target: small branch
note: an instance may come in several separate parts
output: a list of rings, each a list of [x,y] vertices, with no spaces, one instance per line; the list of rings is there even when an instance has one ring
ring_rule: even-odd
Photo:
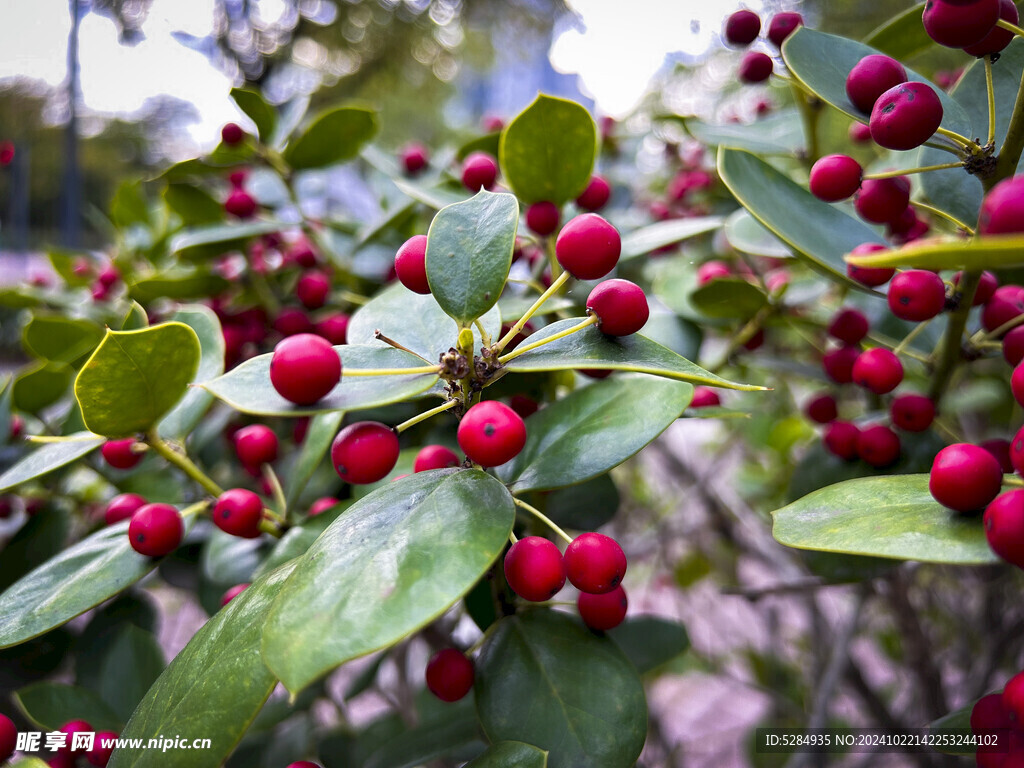
[[[546,516],[534,507],[518,498],[513,498],[515,505],[527,511],[551,529],[555,533],[568,543],[570,543],[574,540],[558,526]]]
[[[426,358],[383,334],[379,329],[375,329],[374,336],[375,339],[382,341],[392,347],[406,352],[413,355],[427,363],[431,363]]]
[[[564,272],[559,275],[526,312],[497,343],[495,352],[500,353],[523,328],[532,316],[542,307],[544,303],[562,287],[566,283],[570,276],[568,272]]]
[[[862,179],[869,180],[873,180],[891,178],[895,178],[900,176],[927,172],[947,169],[960,168],[964,167],[964,162],[952,162],[949,163],[926,166],[909,169],[888,171],[884,172],[864,175]]]
[[[929,212],[952,223],[958,228],[973,236],[976,233],[974,228],[943,210],[925,203],[915,201],[910,204],[915,207]]]
[[[365,377],[395,375],[415,375],[432,373],[439,374],[441,369],[439,365],[432,365],[423,367],[403,368],[379,369],[356,369],[346,368],[343,372],[343,378],[348,377]]]
[[[1024,82],[1023,80],[1017,94],[1006,136],[1003,145],[999,148],[995,174],[982,180],[986,191],[999,181],[1013,175],[1020,160],[1021,154],[1024,149]],[[1010,25],[1012,31],[1016,34],[1021,34],[1020,28]],[[999,21],[999,25],[1006,25],[1005,21]]]
[[[986,146],[994,147],[995,143],[996,112],[992,65],[992,55],[988,54],[984,56],[984,62],[988,103],[988,137]]]
[[[154,428],[147,437],[146,442],[154,451],[170,463],[177,467],[209,493],[218,498],[224,491],[183,453],[178,452],[162,439]]]
[[[426,420],[437,414],[444,412],[460,404],[458,400],[450,400],[441,405],[417,415],[400,424],[392,429],[397,433],[401,433],[414,425]]]
[[[950,315],[946,333],[941,344],[940,354],[929,394],[937,409],[962,356],[963,335],[974,296],[981,279],[981,271],[965,271],[960,280],[961,291],[960,306]]]
[[[565,330],[533,343],[518,347],[511,352],[498,358],[499,363],[504,364],[525,353],[568,336],[584,329],[592,325],[596,325],[598,321],[598,315],[591,315],[585,320]]]
[[[1024,29],[1002,19],[997,22],[997,26],[1012,32],[1018,36],[1024,37]]]
[[[898,356],[904,353],[909,344],[915,339],[928,327],[930,320],[920,323],[906,335],[902,341],[893,349],[893,353]]]

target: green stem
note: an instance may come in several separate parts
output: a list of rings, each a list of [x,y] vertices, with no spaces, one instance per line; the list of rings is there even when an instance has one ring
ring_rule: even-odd
[[[271,488],[274,500],[278,508],[279,514],[275,514],[272,510],[264,509],[264,515],[269,518],[280,524],[284,524],[287,514],[287,504],[285,495],[279,479],[270,464],[262,464],[262,475],[267,481]]]
[[[960,229],[973,236],[975,232],[974,228],[939,208],[917,201],[911,203],[914,207],[919,208],[933,214],[950,222]]]
[[[357,306],[361,306],[369,303],[370,299],[366,297],[348,290],[342,290],[337,293],[339,298],[349,303]]]
[[[497,343],[495,352],[500,353],[522,329],[534,314],[539,311],[543,304],[565,284],[570,276],[568,272],[562,272],[538,298],[524,314]]]
[[[498,358],[499,363],[504,364],[521,355],[540,347],[575,333],[597,323],[598,319],[597,315],[591,315],[585,320],[565,330],[533,343],[518,347],[511,352]]]
[[[973,154],[977,154],[977,144],[970,139],[954,131],[940,126],[935,132],[951,140]]]
[[[982,331],[977,334],[971,339],[972,343],[979,344],[997,340],[1014,328],[1024,324],[1024,315],[1019,315],[988,333]]]
[[[177,451],[161,438],[154,427],[147,437],[146,442],[154,451],[170,463],[177,467],[209,493],[218,498],[224,491],[207,475],[184,454]]]
[[[183,519],[203,513],[211,504],[211,499],[206,499],[192,504],[180,511],[180,514]]]
[[[902,341],[893,349],[893,353],[898,356],[904,353],[907,346],[925,330],[931,321],[929,320],[920,323],[906,335]]]
[[[997,26],[1012,32],[1018,36],[1024,37],[1024,29],[1002,19],[997,22]]]
[[[1015,487],[1024,487],[1024,478],[1017,477],[1013,475],[1004,475],[1003,478],[1002,484]]]
[[[807,145],[807,155],[806,162],[810,167],[820,158],[820,147],[818,133],[818,125],[821,110],[816,96],[808,91],[796,78],[784,78],[789,84],[800,113]]]
[[[731,340],[718,363],[708,369],[711,373],[716,373],[726,366],[729,360],[738,349],[752,339],[763,326],[764,322],[774,309],[770,304],[760,310],[751,320],[747,322]]]
[[[434,373],[436,374],[440,373],[440,367],[436,365],[408,368],[378,369],[354,369],[346,368],[343,372],[343,377],[364,377],[394,375],[408,375]]]
[[[995,140],[996,115],[995,96],[992,67],[992,58],[991,54],[984,55],[984,62],[988,103],[988,124],[989,128],[986,146],[994,148]]]
[[[964,158],[964,151],[958,147],[943,143],[939,143],[931,141],[926,141],[923,146],[947,152],[953,154],[962,159]]]
[[[962,162],[947,163],[901,170],[895,170],[872,174],[863,175],[863,179],[870,180],[893,178],[905,175],[940,170],[956,168],[962,168],[965,164]]]
[[[568,543],[570,543],[574,540],[558,526],[546,516],[534,507],[518,498],[514,498],[514,503],[531,514],[551,529],[555,533]]]
[[[480,335],[482,347],[490,347],[492,342],[491,337],[482,324],[479,319],[474,320],[474,324]]]
[[[555,281],[561,276],[562,272],[561,266],[557,259],[556,244],[556,239],[548,236],[545,240],[545,249],[547,253],[548,261],[552,280]]]
[[[1013,175],[1020,160],[1021,154],[1024,149],[1024,82],[1023,80],[1017,94],[1006,136],[1003,143],[998,152],[996,171],[993,176],[981,179],[986,191],[990,189],[999,181]],[[1015,34],[1020,34],[1015,29]]]
[[[946,333],[941,343],[938,361],[932,380],[929,395],[937,409],[953,375],[962,358],[963,335],[974,296],[981,279],[981,271],[966,271],[962,274],[960,282],[961,292],[960,304],[949,318]]]
[[[409,428],[438,414],[446,411],[459,404],[459,400],[450,400],[439,406],[428,410],[420,414],[405,421],[393,428],[396,433],[401,433]]]

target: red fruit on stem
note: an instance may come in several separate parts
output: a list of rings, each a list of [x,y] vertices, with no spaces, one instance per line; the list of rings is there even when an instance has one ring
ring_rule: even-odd
[[[498,466],[511,460],[521,452],[526,443],[527,435],[524,421],[518,414],[505,404],[495,400],[489,400],[478,403],[470,408],[463,417],[458,427],[457,436],[459,446],[471,461],[484,467]]]
[[[787,37],[800,26],[804,23],[801,14],[794,12],[782,12],[774,15],[771,20],[768,27],[767,34],[768,38],[776,47],[780,48]]]
[[[98,768],[103,768],[108,764],[114,749],[114,740],[118,738],[118,733],[110,731],[100,731],[95,734],[94,745],[92,749],[87,752],[86,757],[89,764]]]
[[[887,296],[889,306],[894,315],[902,319],[917,322],[928,320],[936,316],[944,309],[946,297],[944,281],[936,274],[927,270],[912,269],[903,272],[892,278]]]
[[[861,352],[859,346],[842,346],[825,354],[822,360],[824,373],[833,381],[840,384],[851,383],[853,379],[853,367]]]
[[[895,150],[908,150],[916,148],[928,140],[940,126],[943,115],[942,104],[934,89],[928,84],[914,81],[900,84],[886,91],[878,97],[872,110],[869,125],[873,141],[883,147]]]
[[[603,208],[607,203],[611,195],[611,189],[609,184],[602,176],[594,175],[591,178],[585,190],[576,200],[577,206],[586,211],[595,212]]]
[[[696,276],[698,286],[702,286],[713,280],[732,276],[732,271],[730,267],[723,262],[716,260],[711,260],[700,265],[697,270]]]
[[[738,71],[738,77],[741,82],[751,84],[764,82],[770,77],[773,71],[773,61],[771,57],[761,51],[752,51],[745,54],[741,60]]]
[[[1024,174],[999,181],[984,197],[979,213],[977,230],[979,234],[1012,234],[1024,232]]]
[[[349,315],[342,313],[335,313],[321,320],[314,325],[314,329],[315,333],[325,339],[332,345],[344,345],[347,341],[347,330],[350,320]]]
[[[331,281],[329,275],[319,270],[310,270],[301,275],[296,285],[296,296],[306,309],[317,309],[324,306],[330,294],[331,288]]]
[[[268,426],[256,424],[242,428],[235,433],[234,440],[237,454],[242,464],[251,468],[259,468],[262,464],[275,462],[278,454],[278,440],[276,435]]]
[[[972,302],[972,306],[978,306],[986,303],[991,299],[999,285],[998,279],[991,271],[983,271],[974,295]],[[953,277],[952,282],[955,287],[959,288],[962,272],[956,272]]]
[[[605,276],[615,268],[621,251],[621,240],[618,230],[602,217],[591,212],[574,217],[563,226],[556,240],[556,256],[559,264],[575,278],[583,280],[596,280]]]
[[[560,220],[560,211],[558,206],[551,202],[543,201],[531,204],[526,210],[526,223],[530,230],[540,236],[547,236],[554,232],[558,227]]]
[[[1012,284],[1001,286],[996,289],[990,299],[984,306],[982,312],[982,324],[986,331],[991,332],[1012,321],[1024,314],[1024,287]]]
[[[401,161],[405,170],[408,175],[415,175],[422,171],[428,165],[429,159],[428,149],[423,145],[417,142],[413,142],[405,146],[401,153]]]
[[[1011,376],[1011,390],[1016,401],[1024,407],[1024,363],[1020,363],[1014,370]]]
[[[871,223],[887,224],[898,220],[908,205],[911,185],[909,179],[902,176],[879,179],[867,179],[861,182],[861,186],[855,197],[855,209],[860,216]]]
[[[475,676],[473,662],[462,652],[454,648],[444,648],[437,652],[430,660],[426,668],[425,676],[428,689],[438,698],[446,702],[453,702],[462,699],[472,688]]]
[[[101,453],[107,464],[118,469],[129,469],[137,465],[143,457],[143,453],[134,451],[133,448],[137,442],[132,438],[127,438],[116,440],[109,440],[102,445]]]
[[[1012,40],[1015,35],[1010,31],[996,25],[981,41],[972,45],[964,46],[965,53],[979,58],[988,54],[997,53],[1006,48]],[[1013,0],[999,0],[999,19],[1007,22],[1013,25],[1017,25],[1019,21],[1019,13]]]
[[[168,504],[153,503],[142,506],[133,514],[129,525],[128,534],[132,548],[141,554],[150,557],[162,557],[175,550],[179,545],[183,536],[184,528],[181,516],[176,508]]]
[[[727,43],[734,46],[743,47],[749,45],[758,37],[761,27],[760,17],[752,11],[744,9],[732,13],[725,21],[723,36]]]
[[[1024,489],[1015,489],[997,496],[986,508],[983,519],[983,523],[990,548],[1003,560],[1018,567],[1024,568]]]
[[[996,438],[981,442],[980,446],[990,453],[998,462],[1004,474],[1014,473],[1014,468],[1010,456],[1010,451],[1011,445],[1009,441],[1004,439]]]
[[[860,186],[863,173],[861,165],[850,156],[839,154],[824,156],[814,164],[810,172],[810,190],[816,197],[827,202],[835,202],[846,199],[854,194]]]
[[[808,418],[813,421],[820,424],[827,424],[835,420],[838,415],[838,410],[835,398],[828,392],[817,395],[807,402],[804,411]]]
[[[870,142],[871,138],[870,129],[868,125],[863,123],[853,122],[848,131],[848,135],[850,140],[855,143],[862,144]]]
[[[332,497],[321,497],[312,503],[308,512],[308,517],[314,517],[326,511],[337,504],[341,503],[339,499]]]
[[[612,336],[628,336],[640,330],[646,323],[649,317],[649,308],[645,294],[639,286],[629,281],[621,279],[611,279],[599,283],[589,294],[586,304],[587,309],[599,318],[598,327],[604,334]]]
[[[606,631],[614,628],[621,624],[625,617],[628,609],[628,599],[625,591],[621,585],[609,592],[602,594],[596,594],[581,592],[577,599],[577,605],[581,618],[590,629],[597,631]]]
[[[834,315],[828,327],[828,333],[835,338],[849,345],[859,344],[866,336],[869,330],[869,322],[866,316],[858,310],[850,308],[843,308]]]
[[[221,134],[222,141],[225,145],[232,146],[239,144],[245,139],[245,131],[237,124],[233,122],[229,122],[222,127]]]
[[[973,733],[979,735],[994,731],[1013,728],[1013,723],[1008,712],[1002,703],[1002,694],[988,694],[980,699],[973,706],[970,717],[970,726]]]
[[[926,33],[936,42],[946,47],[961,48],[981,43],[994,28],[1000,16],[1000,0],[929,0],[925,5],[922,18]]]
[[[880,347],[867,350],[860,354],[854,363],[852,370],[852,378],[855,383],[879,395],[891,392],[902,382],[904,374],[903,367],[898,358],[892,351]]]
[[[618,543],[612,538],[599,533],[589,532],[576,537],[567,547],[564,556],[566,575],[570,582],[580,591],[595,594],[603,594],[611,591],[619,585],[626,571],[627,565],[626,557]]]
[[[124,493],[113,497],[107,504],[104,517],[106,525],[112,525],[123,520],[131,518],[136,511],[147,503],[145,499],[137,494],[129,493]]]
[[[290,402],[300,405],[311,405],[327,395],[340,381],[342,373],[342,363],[339,355],[330,342],[320,336],[311,334],[297,334],[284,339],[275,346],[270,365],[270,380],[277,393]]]
[[[67,735],[65,746],[58,750],[60,754],[81,754],[87,751],[83,745],[75,746],[75,735],[94,732],[93,726],[85,720],[74,720],[64,724],[60,729],[61,732]]]
[[[566,578],[564,559],[557,546],[548,539],[537,536],[529,536],[519,540],[511,546],[505,556],[503,566],[506,579],[514,592],[525,600],[539,602],[547,600],[554,596],[564,585]]]
[[[1004,707],[1017,728],[1024,726],[1024,672],[1020,672],[1010,679],[1003,688],[1002,699]],[[1014,491],[1014,493],[1024,493],[1024,491]]]
[[[227,605],[232,600],[244,591],[249,585],[249,583],[244,583],[233,586],[224,592],[221,598],[220,604],[222,607]]]
[[[1002,472],[998,461],[982,447],[965,443],[958,443],[946,447],[936,455],[930,472],[929,487],[931,494],[940,504],[959,512],[966,513],[979,511],[985,508],[999,493],[1002,481]]]
[[[478,151],[470,154],[464,160],[462,171],[462,182],[466,189],[474,193],[478,192],[481,188],[490,190],[496,182],[498,171],[498,165],[493,156],[485,152]]]
[[[256,538],[260,535],[259,526],[263,516],[263,506],[260,497],[252,491],[240,488],[234,488],[226,491],[219,496],[212,514],[213,521],[218,528],[229,534],[245,538]]]
[[[904,431],[913,432],[923,432],[929,428],[935,417],[935,404],[928,396],[917,394],[905,394],[894,398],[890,406],[890,414],[893,424]]]
[[[890,57],[882,54],[872,54],[862,58],[851,70],[846,79],[845,86],[847,96],[858,110],[870,114],[879,96],[891,88],[907,81],[906,71],[902,64]]]
[[[861,267],[847,264],[847,275],[858,282],[869,287],[877,287],[883,285],[889,281],[895,273],[895,268],[881,268]],[[851,255],[865,255],[890,250],[884,245],[873,243],[865,243],[858,246],[851,251]]]
[[[836,420],[827,426],[823,439],[826,449],[843,460],[850,461],[855,460],[858,456],[858,441],[860,430],[856,425],[850,422]]]
[[[398,250],[395,257],[395,270],[399,280],[408,289],[416,293],[425,295],[430,293],[430,287],[427,278],[425,262],[428,239],[426,235],[415,235],[404,243]]]
[[[694,390],[693,396],[690,403],[689,408],[698,408],[719,406],[721,403],[720,395],[709,387],[697,386]]]
[[[244,219],[252,217],[256,213],[257,204],[255,200],[249,193],[242,189],[234,188],[231,191],[225,201],[224,206],[226,212],[238,218]]]
[[[378,422],[363,421],[351,424],[341,430],[334,439],[331,450],[332,463],[339,476],[344,480],[353,484],[367,484],[376,482],[387,476],[394,468],[397,462],[400,449],[398,438],[391,428]]]
[[[415,473],[429,470],[458,467],[461,463],[458,455],[444,445],[428,445],[421,449],[414,460],[413,471]]]
[[[0,714],[0,765],[13,755],[16,747],[17,739],[17,730],[12,720],[5,715]]]
[[[302,333],[310,333],[313,327],[311,322],[305,311],[297,308],[286,308],[279,312],[273,323],[274,329],[283,336],[290,336]]]
[[[900,440],[897,434],[884,425],[875,425],[860,431],[857,441],[857,455],[868,464],[876,468],[883,468],[891,465],[899,459],[900,453]]]

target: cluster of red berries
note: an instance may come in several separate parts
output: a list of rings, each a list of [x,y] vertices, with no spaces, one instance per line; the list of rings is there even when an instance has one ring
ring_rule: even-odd
[[[121,280],[120,272],[113,263],[108,262],[98,265],[91,259],[84,256],[74,258],[71,267],[72,274],[77,278],[84,280],[92,280],[90,290],[93,300],[97,302],[104,302],[110,300],[115,289]],[[31,280],[32,284],[44,288],[50,286],[50,278],[45,275],[36,275]]]
[[[1018,673],[1006,683],[1002,692],[987,695],[978,700],[973,706],[970,717],[970,729],[976,737],[992,736],[994,743],[979,746],[976,752],[976,763],[979,768],[1019,768],[1024,765],[1024,673]]]
[[[257,202],[245,188],[245,183],[247,179],[247,172],[243,170],[235,170],[227,177],[231,188],[224,202],[224,208],[227,213],[240,219],[249,219],[255,214],[257,207]]]
[[[1001,19],[1015,25],[1018,21],[1018,11],[1012,0],[929,0],[924,7],[922,19],[925,31],[934,41],[946,47],[962,49],[970,55],[979,57],[1000,52],[1012,41],[1013,33],[996,25]]]
[[[728,44],[738,47],[747,47],[757,39],[761,31],[762,21],[755,12],[744,9],[735,12],[726,19],[722,36]],[[772,73],[774,66],[772,57],[761,51],[750,51],[745,54],[741,60],[738,73],[741,81],[747,83],[758,83],[767,80]],[[769,22],[767,30],[767,38],[776,49],[780,49],[785,39],[803,23],[803,17],[797,12],[782,12],[774,15]]]

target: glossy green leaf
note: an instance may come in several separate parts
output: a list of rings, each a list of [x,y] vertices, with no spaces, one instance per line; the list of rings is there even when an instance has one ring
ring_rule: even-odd
[[[13,383],[12,396],[13,404],[17,410],[32,413],[38,413],[63,397],[70,387],[74,374],[74,370],[64,364],[42,361],[18,373]]]
[[[597,150],[597,130],[593,119],[585,108],[575,102],[539,93],[533,102],[507,125],[501,135],[499,155],[503,177],[515,194],[526,203],[546,201],[561,205],[579,196],[589,183]]]
[[[512,261],[520,208],[515,197],[505,193],[493,193],[482,190],[469,200],[445,207],[434,218],[429,229],[426,256],[426,272],[432,295],[448,315],[465,327],[495,306],[502,292]]]
[[[550,768],[630,768],[638,758],[645,741],[647,729],[647,710],[643,689],[635,668],[611,639],[590,633],[576,617],[540,609],[502,619],[483,647],[477,662],[476,701],[482,728],[490,741],[523,741],[548,751]]]
[[[204,543],[199,562],[200,571],[204,579],[219,587],[228,587],[251,581],[253,573],[260,562],[260,554],[261,542],[259,538],[247,539],[232,535],[218,529],[212,531]]]
[[[639,616],[629,618],[617,627],[609,631],[608,635],[616,642],[637,670],[642,674],[650,671],[670,661],[686,651],[690,646],[689,637],[685,627],[681,624],[654,616]]]
[[[352,500],[346,500],[315,516],[308,518],[300,524],[291,527],[275,544],[270,553],[253,574],[257,577],[295,558],[302,556],[323,532],[342,514],[353,504]]]
[[[373,138],[378,129],[376,113],[368,109],[356,107],[338,107],[319,114],[306,130],[291,140],[284,152],[284,159],[295,170],[326,167],[355,157],[366,142]]]
[[[290,513],[294,511],[294,507],[313,473],[323,460],[329,449],[333,440],[339,429],[343,415],[341,412],[330,412],[317,415],[311,418],[301,450],[285,479],[286,493],[286,505]]]
[[[850,71],[863,57],[880,52],[863,43],[801,26],[783,42],[782,55],[790,71],[821,99],[860,122],[866,122],[868,115],[858,110],[850,101],[846,93],[845,82]],[[944,107],[941,126],[965,136],[973,136],[970,117],[956,101],[926,78],[906,67],[908,80],[930,84]]]
[[[416,294],[397,283],[380,292],[369,302],[352,315],[348,329],[347,339],[350,345],[364,345],[387,346],[384,342],[375,339],[375,331],[379,330],[385,335],[423,357],[431,363],[438,361],[440,356],[458,342],[458,324],[445,313],[433,296]],[[502,319],[498,307],[494,306],[479,321],[493,341],[499,337]],[[479,349],[479,331],[474,327],[474,332]]]
[[[382,376],[346,376],[345,371],[364,369],[387,369],[424,367],[423,361],[401,350],[389,347],[343,345],[336,348],[343,358],[343,370],[341,382],[329,393],[315,404],[301,407],[286,400],[272,386],[269,373],[272,354],[268,353],[248,360],[225,374],[202,385],[205,389],[237,410],[258,415],[296,416],[331,411],[351,411],[381,406],[410,399],[430,388],[438,380],[435,374],[392,375]]]
[[[864,44],[882,53],[899,60],[908,59],[937,44],[927,34],[922,23],[923,3],[919,3],[899,13],[868,34],[863,40]]]
[[[119,185],[111,201],[110,208],[110,217],[114,224],[122,228],[137,224],[145,225],[148,221],[149,215],[147,203],[142,191],[142,183],[137,180],[126,180]]]
[[[413,200],[423,204],[435,210],[440,210],[449,205],[455,204],[463,201],[465,197],[463,193],[456,192],[446,186],[429,186],[425,183],[412,181],[395,177],[394,183],[401,191]]]
[[[500,149],[501,131],[495,131],[474,138],[460,145],[456,151],[455,158],[461,162],[470,154],[474,152],[481,151],[485,152],[500,160]]]
[[[195,376],[201,359],[200,341],[193,329],[182,322],[169,322],[136,331],[120,332],[108,330],[103,340],[81,370],[75,382],[75,396],[81,408],[84,422],[91,432],[113,438],[123,437],[146,431],[182,399]]]
[[[202,306],[195,305],[182,307],[170,317],[170,321],[183,323],[192,328],[200,342],[201,353],[199,365],[191,383],[202,384],[223,375],[225,354],[224,339],[220,321],[212,310]],[[188,389],[184,396],[160,422],[159,432],[164,438],[183,439],[198,425],[215,398],[208,392],[195,386]]]
[[[206,623],[171,663],[148,692],[121,734],[123,738],[147,739],[173,734],[185,739],[212,739],[212,748],[175,751],[175,768],[215,768],[221,765],[240,740],[275,686],[276,680],[263,663],[258,650],[268,609],[293,567],[285,566],[256,581]],[[162,768],[168,759],[158,749],[117,749],[108,768]]]
[[[57,509],[48,509],[31,517],[4,545],[3,556],[0,560],[0,593],[34,568],[57,554],[64,548],[69,530],[69,517],[64,511]]]
[[[740,207],[726,219],[724,231],[726,238],[733,248],[744,253],[775,258],[787,258],[792,256],[791,250],[744,209]]]
[[[843,256],[862,243],[886,244],[874,230],[836,207],[822,201],[756,156],[748,152],[722,148],[718,156],[718,168],[722,180],[740,203],[764,226],[790,247],[813,269],[842,284],[864,290],[863,286],[847,277]]]
[[[100,342],[104,335],[102,327],[98,324],[89,320],[73,318],[59,315],[35,314],[23,330],[22,335],[23,344],[30,353],[42,359],[70,364],[87,354]]]
[[[15,702],[24,715],[34,724],[45,731],[56,731],[72,720],[86,719],[95,730],[118,731],[124,722],[97,694],[87,689],[61,683],[41,682],[30,685],[15,692],[13,696]]]
[[[688,134],[705,146],[737,148],[764,155],[776,155],[791,156],[802,151],[805,145],[803,126],[798,111],[794,109],[785,109],[752,123],[729,123],[717,125],[710,124],[695,118],[679,118]]]
[[[175,268],[165,273],[143,278],[129,283],[128,288],[129,295],[136,301],[146,304],[162,299],[186,300],[201,298],[221,293],[230,286],[229,281],[215,273],[200,269],[181,269]]]
[[[980,519],[962,517],[938,504],[928,491],[928,475],[899,475],[850,480],[816,491],[773,513],[773,534],[781,544],[798,548],[907,560],[966,565],[998,562],[998,558],[989,548]]]
[[[387,740],[362,764],[363,768],[417,768],[449,753],[457,748],[480,740],[477,720],[471,701],[465,699],[454,705],[448,705],[444,716],[436,720],[430,719],[402,732]]]
[[[231,97],[237,105],[253,122],[257,127],[259,138],[265,143],[270,143],[277,121],[277,113],[273,106],[268,103],[258,91],[245,88],[232,88],[230,92]]]
[[[633,230],[623,237],[620,261],[626,261],[640,256],[649,254],[663,247],[681,242],[692,237],[712,231],[720,227],[725,219],[714,216],[678,219],[659,222]]]
[[[86,455],[104,443],[105,439],[83,431],[58,442],[43,444],[6,470],[0,477],[0,492],[4,492],[69,464]]]
[[[98,693],[122,723],[126,722],[151,686],[163,671],[166,664],[161,646],[153,634],[130,623],[125,623],[106,641],[98,677]]]
[[[301,560],[266,618],[262,656],[290,691],[298,691],[343,662],[389,646],[434,620],[465,594],[503,551],[514,517],[512,498],[502,485],[479,470],[436,470],[416,474],[373,493],[353,505],[324,532]]]
[[[132,300],[118,330],[126,331],[143,329],[149,326],[147,311],[136,301]]]
[[[251,238],[279,231],[284,226],[281,222],[260,220],[243,223],[235,223],[189,228],[178,233],[170,240],[170,251],[182,259],[195,261],[212,259],[231,252],[243,250]]]
[[[547,768],[547,752],[529,744],[513,741],[502,741],[493,745],[477,758],[467,764],[466,768]]]
[[[223,221],[225,212],[222,203],[212,197],[208,192],[197,186],[185,183],[169,183],[163,193],[164,200],[168,207],[178,215],[186,226],[218,223]]]
[[[591,384],[544,408],[526,419],[527,439],[525,447],[516,458],[498,468],[498,477],[515,492],[552,489],[577,483],[608,471],[641,450],[677,419],[692,399],[693,387],[686,383],[641,375],[622,374]]]
[[[982,270],[987,269],[999,269],[1024,266],[1024,235],[992,235],[976,239],[948,238],[933,238],[914,241],[900,248],[865,256],[848,256],[847,261],[858,266],[916,268],[947,270],[952,269]]]
[[[691,303],[702,313],[710,317],[750,319],[768,304],[766,294],[755,285],[741,278],[724,277],[709,282],[696,288],[690,298]]]
[[[640,372],[687,382],[750,391],[763,388],[731,382],[709,372],[661,345],[639,334],[622,337],[611,337],[601,333],[596,327],[592,326],[523,354],[506,363],[506,368],[513,372],[530,372],[575,369],[608,369]],[[524,344],[544,339],[579,323],[583,318],[571,318],[553,323],[532,334]]]

